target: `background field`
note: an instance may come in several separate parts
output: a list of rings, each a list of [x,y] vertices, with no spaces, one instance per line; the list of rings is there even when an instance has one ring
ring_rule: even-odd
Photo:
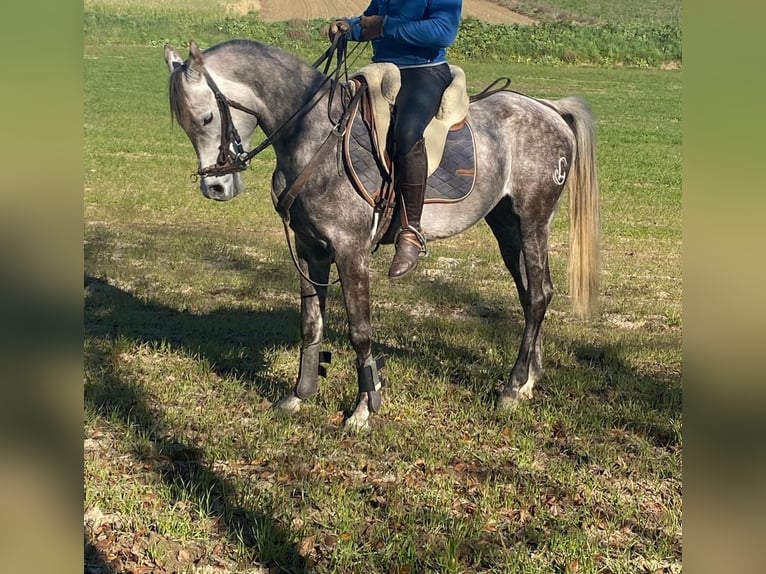
[[[312,60],[321,45],[323,21],[265,22],[258,14],[236,15],[238,3],[86,1],[85,6],[85,427],[85,572],[124,572],[679,572],[681,567],[681,89],[678,11],[646,3],[627,3],[619,18],[594,21],[593,11],[569,1],[512,5],[545,24],[504,28],[467,20],[461,32],[473,40],[453,50],[450,59],[466,68],[472,93],[502,74],[512,77],[516,89],[543,97],[585,95],[598,117],[604,265],[601,315],[589,325],[576,321],[569,311],[565,283],[567,215],[564,205],[554,223],[550,262],[557,291],[546,322],[547,373],[534,400],[509,416],[492,411],[492,392],[512,367],[522,323],[518,300],[485,224],[459,237],[435,243],[414,278],[393,286],[384,278],[392,250],[384,247],[373,258],[373,312],[377,350],[386,353],[391,387],[369,436],[345,435],[339,427],[355,396],[355,379],[339,288],[331,291],[326,346],[335,356],[321,393],[295,418],[283,418],[268,408],[294,381],[299,347],[297,278],[267,192],[274,156],[259,155],[246,175],[247,191],[230,204],[208,203],[188,179],[196,164],[190,143],[169,118],[162,44],[171,39],[181,51],[192,36],[205,46],[240,33],[274,43]],[[468,49],[483,44],[486,57],[477,60]],[[517,46],[528,47],[530,56],[513,57]],[[668,32],[665,45],[651,30]],[[541,42],[552,46],[548,54],[538,53]]]
[[[650,23],[680,25],[681,15],[681,2],[677,0],[647,0],[643,2],[626,1],[617,3],[609,0],[463,0],[463,17],[478,18],[490,23],[524,23],[557,20],[581,23]],[[219,0],[215,1],[191,0],[170,0],[160,3],[155,0],[84,0],[86,10],[103,7],[113,10],[162,9],[180,9],[188,12],[215,11],[241,16],[252,12],[257,13],[265,20],[276,20],[328,18],[358,14],[370,4],[367,0],[326,0],[322,2],[313,2],[305,0]]]

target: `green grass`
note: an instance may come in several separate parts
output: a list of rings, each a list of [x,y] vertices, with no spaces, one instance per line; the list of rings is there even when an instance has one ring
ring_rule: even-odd
[[[463,20],[456,42],[450,50],[450,56],[501,62],[531,62],[549,64],[596,64],[600,66],[625,65],[647,67],[656,67],[669,64],[678,65],[681,59],[681,31],[679,26],[669,25],[623,24],[602,24],[587,26],[565,22],[543,23],[532,26],[518,25],[494,25],[473,19]]]
[[[586,325],[571,316],[566,295],[566,201],[553,224],[551,263],[556,294],[545,323],[547,371],[534,400],[510,415],[492,410],[493,391],[513,365],[523,323],[516,296],[488,228],[482,223],[461,236],[431,244],[432,254],[409,280],[393,285],[384,278],[392,249],[384,246],[372,259],[375,348],[387,355],[391,386],[369,435],[345,435],[339,425],[355,399],[355,375],[340,291],[331,289],[325,347],[335,354],[320,393],[295,417],[281,416],[268,407],[292,385],[298,369],[298,282],[268,193],[273,154],[260,155],[245,176],[248,189],[230,204],[205,201],[189,178],[197,164],[189,141],[168,115],[166,70],[161,47],[104,43],[97,28],[85,48],[85,342],[85,450],[86,562],[119,570],[140,566],[166,572],[251,571],[259,564],[286,572],[679,572],[682,536],[680,72],[645,69],[537,65],[456,59],[465,69],[473,93],[501,74],[512,77],[516,89],[542,97],[587,96],[598,118],[604,269],[600,317]]]
[[[580,25],[568,20],[542,23],[534,26],[512,25],[494,25],[474,19],[464,19],[457,40],[448,52],[451,59],[478,59],[485,61],[561,64],[584,64],[656,67],[670,64],[678,66],[682,58],[680,24],[671,22],[607,21],[589,26]],[[326,21],[319,20],[266,23],[257,14],[235,15],[215,4],[203,10],[184,10],[176,7],[138,6],[118,8],[95,3],[85,8],[84,31],[87,44],[110,45],[136,45],[161,47],[166,43],[182,47],[195,38],[203,47],[234,37],[254,38],[313,59],[326,48]]]

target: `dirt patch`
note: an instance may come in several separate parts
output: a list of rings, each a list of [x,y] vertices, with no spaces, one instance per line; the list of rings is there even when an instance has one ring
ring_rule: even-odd
[[[233,13],[242,15],[252,11],[258,11],[263,19],[269,21],[280,21],[294,19],[330,19],[334,17],[358,15],[370,4],[367,0],[327,0],[320,2],[313,0],[236,0],[231,2],[229,8]],[[463,7],[463,17],[472,17],[492,23],[508,23],[533,24],[534,20],[487,0],[464,0]]]
[[[257,12],[261,11],[261,4],[260,0],[235,0],[226,7],[228,11],[236,15],[244,15],[253,11]]]

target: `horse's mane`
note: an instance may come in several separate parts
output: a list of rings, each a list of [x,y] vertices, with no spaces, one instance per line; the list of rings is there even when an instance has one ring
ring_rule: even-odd
[[[190,113],[186,104],[186,95],[184,86],[183,77],[187,72],[187,64],[186,62],[181,66],[176,67],[171,73],[169,79],[169,101],[171,116],[179,125],[185,128],[190,125],[191,121]]]
[[[231,51],[240,53],[263,61],[268,59],[277,61],[283,69],[297,69],[305,76],[322,75],[298,57],[284,50],[253,40],[245,39],[232,39],[210,47],[203,52],[205,59],[214,58],[224,51]],[[182,128],[191,125],[191,117],[189,113],[184,85],[184,76],[189,73],[189,59],[170,73],[169,81],[169,100],[171,116]],[[240,74],[252,73],[252,70],[234,67],[228,70],[235,78]]]

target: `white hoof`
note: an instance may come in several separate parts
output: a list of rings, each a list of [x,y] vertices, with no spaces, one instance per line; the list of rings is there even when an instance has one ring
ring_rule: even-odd
[[[520,402],[525,400],[529,400],[533,398],[533,387],[534,383],[529,382],[517,389],[513,389],[509,395],[500,394],[497,405],[498,410],[505,411],[511,411],[517,408]]]
[[[302,400],[293,393],[291,393],[283,398],[275,404],[275,408],[280,410],[289,414],[294,414],[300,411]]]
[[[533,390],[534,382],[528,382],[518,390],[518,394],[519,400],[529,400],[533,398]]]
[[[368,419],[357,415],[358,414],[352,414],[346,421],[344,425],[344,429],[350,432],[360,432],[369,430],[369,424]]]

